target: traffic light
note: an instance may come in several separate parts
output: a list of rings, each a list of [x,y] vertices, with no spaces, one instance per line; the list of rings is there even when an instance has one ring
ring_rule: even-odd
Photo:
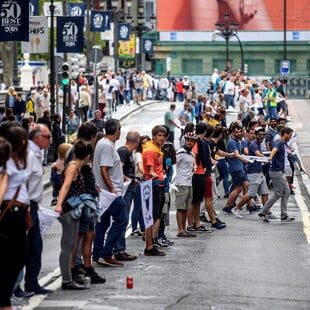
[[[69,69],[70,71],[70,67],[68,63],[63,63],[62,68],[62,84],[63,86],[67,86],[69,84],[70,74]]]

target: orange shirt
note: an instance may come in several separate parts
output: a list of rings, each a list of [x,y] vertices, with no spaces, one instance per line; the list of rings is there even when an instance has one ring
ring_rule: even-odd
[[[205,174],[205,168],[203,167],[201,161],[197,166],[197,168],[195,172],[193,173],[196,174]],[[198,152],[198,143],[195,143],[194,147],[192,149],[193,155],[194,153],[195,158],[197,158]]]

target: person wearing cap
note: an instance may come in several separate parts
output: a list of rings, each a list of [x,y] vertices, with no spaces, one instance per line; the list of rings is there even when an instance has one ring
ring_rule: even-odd
[[[178,228],[178,232],[177,237],[196,237],[196,235],[191,233],[186,230],[186,226],[187,210],[191,207],[192,197],[192,179],[193,173],[197,167],[195,161],[194,154],[192,153],[192,149],[195,144],[197,140],[197,135],[193,132],[189,132],[184,135],[185,141],[184,145],[182,146],[176,154],[176,175],[175,184],[178,190],[175,194],[176,213],[176,217]]]
[[[236,207],[232,209],[232,212],[236,217],[241,218],[243,217],[240,211],[244,204],[248,203],[252,199],[258,195],[261,195],[262,203],[264,206],[268,199],[268,195],[269,191],[267,186],[266,179],[262,171],[263,163],[259,161],[255,161],[247,163],[247,176],[249,181],[249,185],[247,193],[245,194],[236,206]],[[249,144],[248,148],[248,156],[266,157],[262,154],[261,147],[261,143],[263,142],[265,134],[265,128],[261,127],[257,127],[255,131],[255,139]],[[276,218],[268,209],[268,218]],[[252,205],[253,210],[249,212],[258,211],[260,208],[253,206]]]
[[[180,126],[175,122],[173,112],[175,111],[176,107],[176,106],[173,102],[170,106],[169,110],[166,111],[164,117],[164,124],[169,127],[169,133],[167,139],[169,141],[173,143],[174,143],[175,133],[175,127],[178,128],[180,128]]]

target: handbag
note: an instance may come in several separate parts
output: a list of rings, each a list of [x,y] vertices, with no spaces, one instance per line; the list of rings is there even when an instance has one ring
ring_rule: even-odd
[[[17,205],[18,206],[24,208],[26,208],[25,221],[26,230],[28,231],[32,226],[32,219],[29,207],[23,204],[22,205],[16,201],[16,199],[19,193],[21,186],[19,186],[16,191],[14,196],[12,200],[11,199],[7,205],[6,205],[5,209],[1,211],[0,216],[0,222],[8,211],[13,207]]]
[[[89,105],[87,103],[86,101],[83,101],[85,100],[81,98],[80,100],[79,98],[78,106],[79,108],[83,108]]]

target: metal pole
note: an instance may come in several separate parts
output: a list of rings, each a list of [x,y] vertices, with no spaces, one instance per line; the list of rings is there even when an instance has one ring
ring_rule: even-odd
[[[87,0],[86,5],[86,39],[86,58],[87,56],[86,65],[86,73],[89,74],[90,74],[91,71],[90,64],[89,56],[91,48],[90,35],[90,14],[91,0]]]
[[[229,38],[226,34],[225,38],[226,44],[226,69],[229,69],[229,50],[228,46],[229,42]]]
[[[284,8],[283,13],[284,11],[283,22],[283,30],[284,34],[283,49],[283,60],[287,60],[287,2],[288,1],[284,0]]]
[[[118,27],[117,14],[115,14],[117,12],[114,12],[114,19],[113,18],[114,26],[114,72],[116,72],[118,68]]]
[[[67,93],[68,95],[67,88],[68,86],[67,85],[63,85],[63,103],[62,120],[62,129],[63,133],[66,133],[66,117],[67,101]]]
[[[18,49],[17,42],[15,41],[13,41],[13,73],[12,82],[15,89],[15,90],[19,91],[20,89],[20,81],[18,75]]]
[[[142,52],[143,48],[143,40],[142,36],[143,32],[142,30],[142,26],[137,26],[139,27],[138,31],[139,37],[139,57],[138,70],[141,72],[143,69],[142,62],[143,64],[142,60],[143,50]]]
[[[95,46],[93,47],[94,51],[94,57],[95,59],[93,72],[94,80],[94,101],[95,101],[93,106],[96,111],[99,107],[98,100],[98,83],[97,72],[98,54],[98,50],[99,46]]]
[[[233,33],[233,34],[237,39],[240,47],[241,59],[241,71],[244,72],[244,55],[242,41],[241,43],[240,39],[236,33]]]
[[[51,21],[50,40],[50,95],[51,111],[51,115],[54,116],[55,114],[55,66],[54,47],[54,12],[55,8],[53,0],[51,0],[50,9]]]

